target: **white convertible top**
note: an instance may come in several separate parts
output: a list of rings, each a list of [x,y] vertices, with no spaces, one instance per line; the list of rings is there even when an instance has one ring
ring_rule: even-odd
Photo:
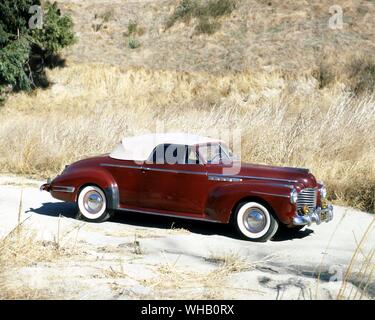
[[[156,134],[148,134],[125,138],[119,143],[109,156],[114,159],[140,161],[144,161],[148,159],[155,147],[161,144],[173,144],[194,146],[195,145],[222,142],[222,140],[191,134],[184,133],[160,133]]]

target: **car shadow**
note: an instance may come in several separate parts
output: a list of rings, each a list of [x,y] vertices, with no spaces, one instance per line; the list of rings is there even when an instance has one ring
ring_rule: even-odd
[[[117,211],[110,221],[112,222],[136,226],[159,229],[163,229],[180,228],[185,229],[193,233],[204,235],[219,235],[228,237],[239,240],[241,239],[234,227],[229,224],[222,224],[168,217],[150,215],[137,212],[123,212]],[[75,218],[77,214],[77,207],[75,203],[57,202],[49,202],[41,204],[43,205],[38,208],[30,208],[25,212],[29,212],[54,217],[62,216],[68,218]],[[297,232],[281,229],[274,237],[271,241],[285,241],[304,238],[310,235],[314,230],[307,229]]]

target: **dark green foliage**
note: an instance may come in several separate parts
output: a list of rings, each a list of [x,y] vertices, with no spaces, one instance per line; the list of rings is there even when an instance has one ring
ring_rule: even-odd
[[[138,48],[139,46],[140,48],[140,44],[138,40],[132,37],[131,36],[128,40],[128,44],[129,48],[134,49]]]
[[[43,29],[33,29],[31,32],[34,44],[41,48],[46,55],[50,55],[57,54],[61,49],[74,43],[75,40],[73,30],[73,24],[72,19],[68,16],[62,16],[58,8],[56,3],[51,4],[47,2],[43,19]]]
[[[369,55],[365,57],[361,57],[353,59],[349,65],[349,76],[351,83],[351,87],[353,91],[357,94],[361,94],[363,93],[370,92],[370,93],[375,91],[375,59]]]
[[[204,3],[198,0],[181,0],[181,1],[170,18],[168,20],[166,26],[168,28],[172,27],[178,20],[181,20],[187,22],[194,17],[198,19],[198,24],[196,27],[196,31],[199,33],[203,33],[212,34],[219,28],[220,24],[215,19],[222,16],[230,14],[235,8],[235,0],[210,0]]]
[[[17,87],[23,90],[27,90],[30,89],[30,85],[29,80],[24,70],[24,64],[27,60],[29,55],[30,50],[28,41],[24,38],[20,38],[12,42],[0,51],[0,70],[1,80],[0,84],[4,85],[7,84],[13,87]]]
[[[131,20],[128,25],[128,34],[129,36],[134,34],[138,31],[137,30],[138,25],[136,21],[132,20]]]
[[[231,0],[210,0],[207,5],[207,12],[209,16],[216,17],[223,16],[231,13],[235,8],[235,3]]]
[[[4,93],[13,90],[29,90],[42,83],[46,83],[46,78],[43,70],[49,61],[56,61],[55,57],[61,49],[74,43],[73,23],[71,17],[62,15],[56,4],[46,3],[43,8],[43,23],[41,29],[33,29],[29,27],[30,18],[36,13],[29,13],[30,7],[34,5],[40,5],[40,0],[2,0],[0,4],[0,100],[4,98]]]

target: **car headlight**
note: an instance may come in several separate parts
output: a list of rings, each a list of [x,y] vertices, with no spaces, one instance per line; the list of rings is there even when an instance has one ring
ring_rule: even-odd
[[[297,190],[293,189],[290,194],[290,201],[292,204],[296,204],[298,199],[298,194]]]
[[[326,198],[327,194],[327,191],[325,186],[323,185],[320,189],[320,194],[321,198]]]

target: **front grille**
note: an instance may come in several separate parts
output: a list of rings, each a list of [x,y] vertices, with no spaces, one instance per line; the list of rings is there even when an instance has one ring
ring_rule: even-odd
[[[317,202],[317,189],[313,188],[305,188],[298,194],[297,207],[299,209],[306,205],[310,210],[314,210],[316,208]]]

